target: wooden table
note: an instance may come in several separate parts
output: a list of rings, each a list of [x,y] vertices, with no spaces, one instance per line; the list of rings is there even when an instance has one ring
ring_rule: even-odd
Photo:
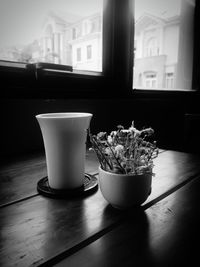
[[[146,202],[139,208],[134,208],[128,211],[120,211],[111,207],[102,196],[99,189],[91,195],[84,197],[78,197],[71,199],[56,199],[48,198],[38,194],[36,187],[38,180],[47,175],[44,155],[37,155],[2,164],[0,171],[0,229],[1,233],[0,240],[0,266],[71,266],[75,267],[92,266],[180,266],[186,263],[189,266],[194,266],[192,261],[199,260],[200,221],[199,217],[200,189],[200,156],[173,151],[162,151],[154,162],[155,164],[154,171],[156,175],[153,179],[152,192]],[[86,154],[86,172],[97,175],[98,163],[95,156],[91,151]]]

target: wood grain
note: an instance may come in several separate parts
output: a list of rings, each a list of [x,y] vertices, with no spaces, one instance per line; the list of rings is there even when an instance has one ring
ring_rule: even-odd
[[[0,206],[27,198],[34,196],[38,194],[37,189],[37,182],[43,177],[47,176],[46,160],[44,155],[36,155],[23,160],[19,160],[5,164],[0,169]],[[95,155],[93,151],[87,151],[86,156],[85,170],[87,173],[94,174],[96,173],[99,165]]]
[[[144,205],[151,201],[153,202],[159,200],[162,196],[162,194],[170,194],[174,190],[175,190],[180,186],[184,185],[184,183],[193,178],[197,177],[200,171],[200,156],[198,155],[186,153],[175,151],[169,151],[169,150],[160,154],[154,161],[154,172],[155,176],[153,177],[152,184],[152,190],[151,194]]]
[[[199,177],[148,209],[143,213],[139,213],[131,218],[126,222],[117,227],[102,237],[86,247],[57,264],[54,266],[61,267],[67,266],[98,267],[107,266],[111,267],[126,266],[185,266],[196,266],[199,259],[199,246],[200,230],[199,226],[200,222],[200,218],[198,214],[199,208],[200,177]]]
[[[39,195],[35,197],[1,208],[0,225],[1,236],[0,245],[0,266],[38,266],[47,262],[51,264],[60,259],[77,251],[86,245],[94,241],[112,229],[117,225],[131,215],[117,211],[111,208],[98,190],[97,192],[92,195],[85,198],[79,198],[64,200],[59,200],[47,198]],[[152,194],[142,208],[146,209],[161,199],[172,193],[179,185],[183,185],[191,179],[195,179],[200,173],[199,157],[194,155],[171,151],[167,151],[160,154],[155,161],[155,171],[156,175],[153,180]],[[96,170],[97,166],[96,160],[91,158],[91,170]],[[16,183],[18,175],[12,180]],[[131,213],[136,214],[133,209]]]

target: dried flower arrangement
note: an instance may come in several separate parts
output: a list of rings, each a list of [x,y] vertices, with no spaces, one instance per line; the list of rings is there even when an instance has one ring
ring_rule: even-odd
[[[134,121],[129,129],[124,129],[124,127],[120,125],[118,126],[116,131],[112,131],[108,136],[107,132],[101,132],[96,135],[93,135],[89,132],[90,141],[100,163],[101,168],[106,171],[122,174],[131,174],[135,175],[149,173],[154,174],[152,173],[153,165],[153,160],[158,154],[158,149],[155,141],[151,142],[149,137],[154,134],[154,130],[150,128],[139,130],[134,127]]]

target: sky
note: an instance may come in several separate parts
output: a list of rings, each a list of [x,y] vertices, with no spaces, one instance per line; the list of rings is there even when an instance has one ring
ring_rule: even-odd
[[[45,16],[49,10],[53,10],[57,13],[72,13],[81,16],[87,16],[101,10],[101,4],[102,0],[0,0],[0,48],[14,44],[27,44],[38,38],[41,32],[41,26],[44,20]]]
[[[149,13],[153,13],[154,15],[158,15],[173,16],[174,14],[178,14],[180,10],[180,2],[183,0],[135,0],[135,15],[136,19],[140,16],[145,12]]]
[[[81,16],[87,16],[101,10],[102,4],[102,0],[0,0],[0,48],[12,45],[19,44],[26,44],[30,43],[36,39],[41,35],[41,25],[42,25],[46,15],[49,10],[54,10],[57,14],[70,13],[75,14]],[[180,1],[186,1],[184,0],[135,0],[135,13],[136,19],[145,12],[151,13],[159,15],[173,15],[179,12]]]

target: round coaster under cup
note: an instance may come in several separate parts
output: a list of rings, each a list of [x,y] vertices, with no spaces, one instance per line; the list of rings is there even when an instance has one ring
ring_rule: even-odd
[[[96,177],[94,175],[88,174],[85,173],[84,181],[83,186],[80,187],[75,189],[54,189],[49,186],[48,177],[44,177],[38,181],[37,185],[37,189],[39,193],[48,197],[55,198],[66,198],[78,196],[84,196],[92,193],[96,190],[98,186],[98,182]]]

